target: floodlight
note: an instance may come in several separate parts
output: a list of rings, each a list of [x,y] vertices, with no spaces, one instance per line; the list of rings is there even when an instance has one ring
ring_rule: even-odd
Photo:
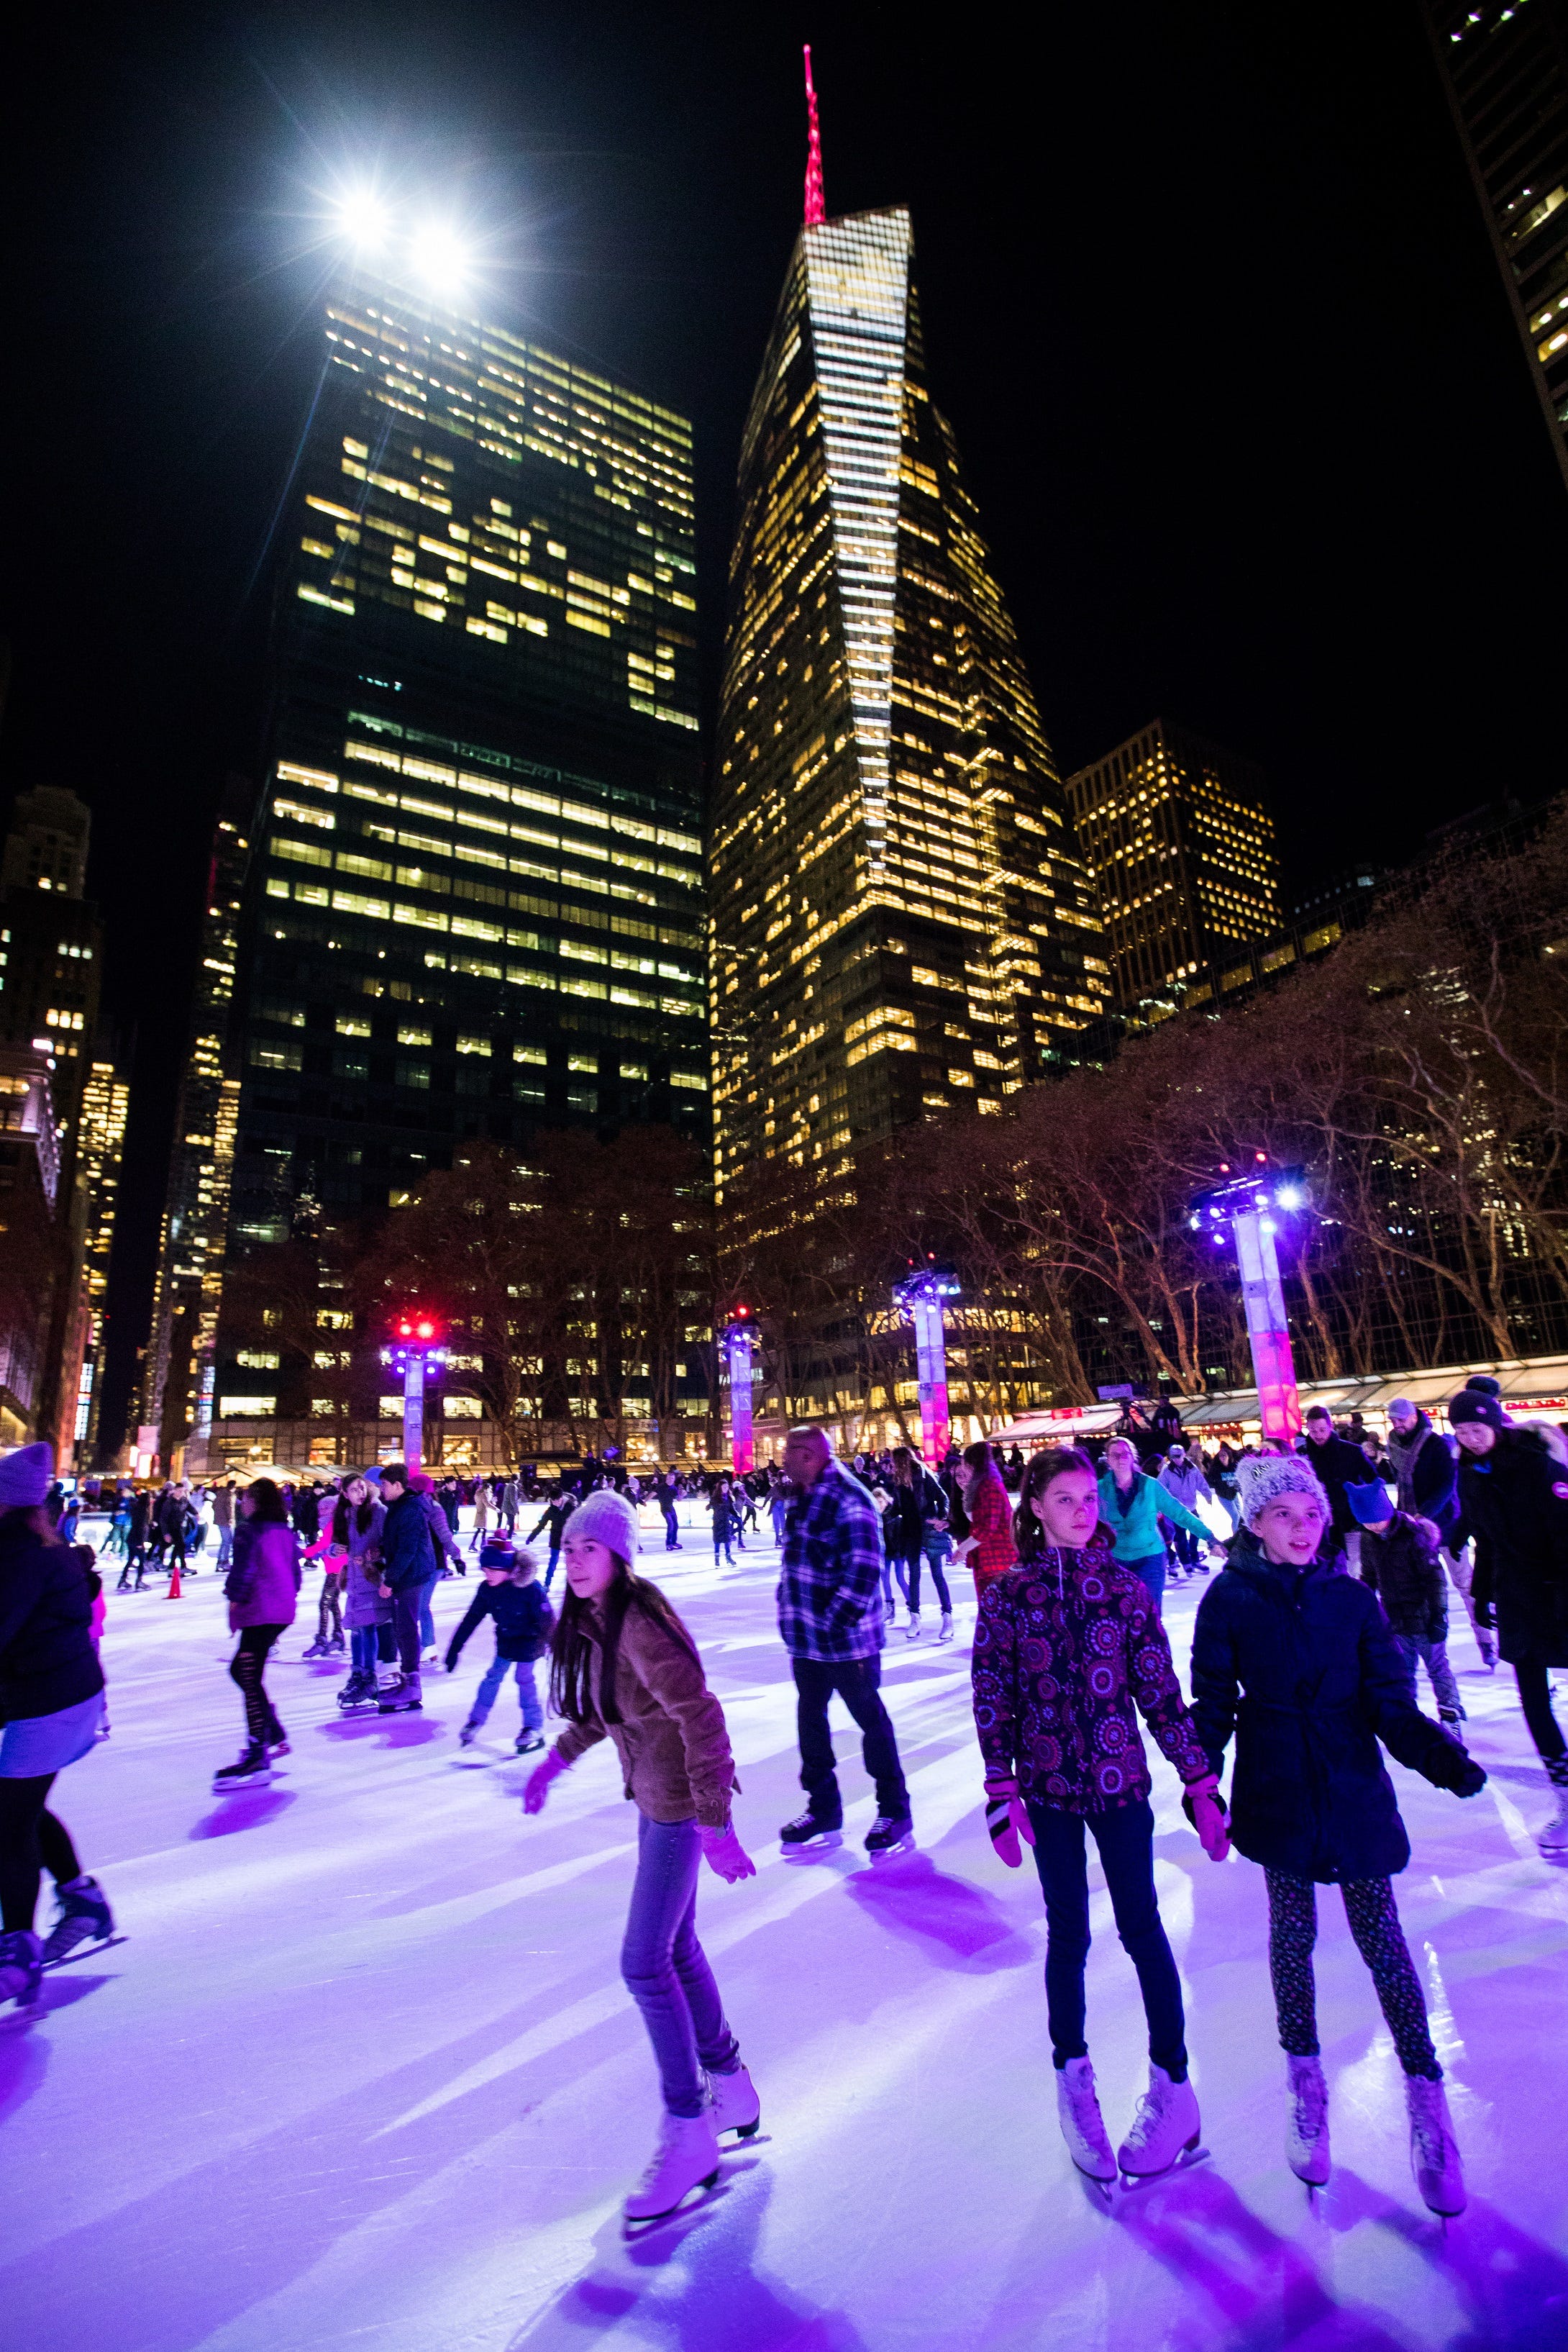
[[[435,292],[455,291],[467,275],[468,257],[459,238],[449,225],[430,222],[414,234],[410,249],[410,259],[416,275]]]
[[[1291,1211],[1300,1208],[1303,1203],[1303,1195],[1300,1187],[1293,1185],[1283,1185],[1275,1192],[1275,1204],[1284,1211]]]
[[[372,188],[350,190],[340,198],[337,208],[339,232],[360,250],[378,250],[386,245],[390,228],[390,216],[386,208]]]

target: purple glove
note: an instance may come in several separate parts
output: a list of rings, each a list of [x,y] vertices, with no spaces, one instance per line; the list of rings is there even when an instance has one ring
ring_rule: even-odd
[[[1019,1794],[1016,1779],[988,1780],[985,1785],[987,1826],[998,1856],[1009,1868],[1021,1867],[1022,1855],[1019,1839],[1032,1847],[1036,1842],[1026,1807]]]
[[[737,1883],[756,1874],[756,1864],[745,1852],[732,1824],[720,1825],[698,1824],[699,1837],[704,1853],[711,1867],[727,1883]]]
[[[552,1782],[569,1769],[556,1751],[551,1750],[531,1774],[525,1787],[523,1801],[525,1812],[531,1815],[538,1813],[544,1808]]]

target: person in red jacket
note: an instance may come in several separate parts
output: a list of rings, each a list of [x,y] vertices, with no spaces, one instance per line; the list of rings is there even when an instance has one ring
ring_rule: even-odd
[[[956,1476],[968,1524],[968,1533],[955,1547],[955,1559],[967,1561],[974,1574],[977,1597],[982,1597],[989,1582],[1007,1571],[1018,1558],[1018,1547],[1014,1538],[1012,1507],[989,1444],[981,1439],[966,1447],[956,1467]]]

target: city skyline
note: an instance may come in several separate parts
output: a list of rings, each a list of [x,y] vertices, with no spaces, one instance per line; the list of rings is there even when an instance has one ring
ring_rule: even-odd
[[[1110,47],[1093,26],[1039,30],[1051,135],[1026,173],[1022,77],[1003,73],[982,38],[936,63],[840,28],[817,57],[837,205],[909,204],[948,406],[1065,765],[1082,764],[1162,706],[1263,761],[1279,781],[1282,850],[1299,887],[1326,877],[1322,801],[1354,808],[1358,844],[1387,856],[1411,813],[1457,814],[1482,774],[1549,789],[1556,727],[1544,684],[1560,590],[1536,510],[1556,482],[1453,129],[1418,26],[1373,28],[1353,93],[1323,54],[1263,26],[1239,32],[1198,14],[1176,45],[1153,13]],[[49,452],[22,476],[16,520],[42,567],[8,597],[16,660],[0,759],[13,790],[62,772],[94,804],[114,1019],[144,1010],[117,1244],[131,1289],[151,1280],[214,793],[225,768],[254,761],[262,548],[312,376],[305,333],[319,268],[299,231],[322,166],[380,154],[394,176],[447,186],[455,211],[491,212],[486,264],[511,275],[528,333],[686,402],[699,418],[698,559],[707,583],[705,706],[711,709],[727,477],[798,188],[798,31],[764,18],[693,78],[641,33],[612,51],[591,26],[526,36],[498,21],[444,52],[437,98],[413,31],[386,18],[380,49],[345,41],[329,8],[312,27],[311,75],[351,101],[359,128],[320,121],[296,58],[268,58],[277,104],[217,25],[172,13],[155,33],[118,22],[60,110],[47,75],[16,161],[36,135],[50,157],[18,209],[19,317],[61,355],[52,402],[17,421],[12,446]],[[1163,236],[1143,241],[1137,306],[1098,259],[1143,219],[1145,181],[1158,181]],[[1407,189],[1392,250],[1365,244],[1391,171]],[[1252,194],[1218,237],[1207,157]],[[148,111],[130,142],[115,110],[122,72],[141,73]],[[1289,288],[1301,316],[1235,299],[1248,275]],[[107,434],[98,347],[112,321],[119,411]],[[1109,183],[1096,163],[1110,126],[1134,164]],[[35,221],[33,203],[74,154],[66,201]],[[206,78],[201,109],[171,103],[186,73]],[[1500,659],[1516,682],[1502,708],[1484,682]],[[1412,295],[1390,337],[1390,269]],[[1373,525],[1348,569],[1341,543],[1361,517]],[[942,142],[910,134],[940,104]],[[1304,168],[1274,169],[1279,139]]]

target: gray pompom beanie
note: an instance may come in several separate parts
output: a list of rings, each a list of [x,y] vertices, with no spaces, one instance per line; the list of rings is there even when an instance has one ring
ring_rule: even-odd
[[[1298,1455],[1272,1456],[1244,1457],[1237,1466],[1237,1481],[1244,1524],[1250,1529],[1265,1508],[1286,1494],[1302,1494],[1316,1500],[1327,1520],[1332,1515],[1328,1496],[1310,1463]]]
[[[600,1488],[588,1496],[569,1517],[562,1537],[572,1535],[600,1542],[629,1563],[634,1560],[640,1549],[640,1531],[636,1512],[629,1501],[612,1488]]]

